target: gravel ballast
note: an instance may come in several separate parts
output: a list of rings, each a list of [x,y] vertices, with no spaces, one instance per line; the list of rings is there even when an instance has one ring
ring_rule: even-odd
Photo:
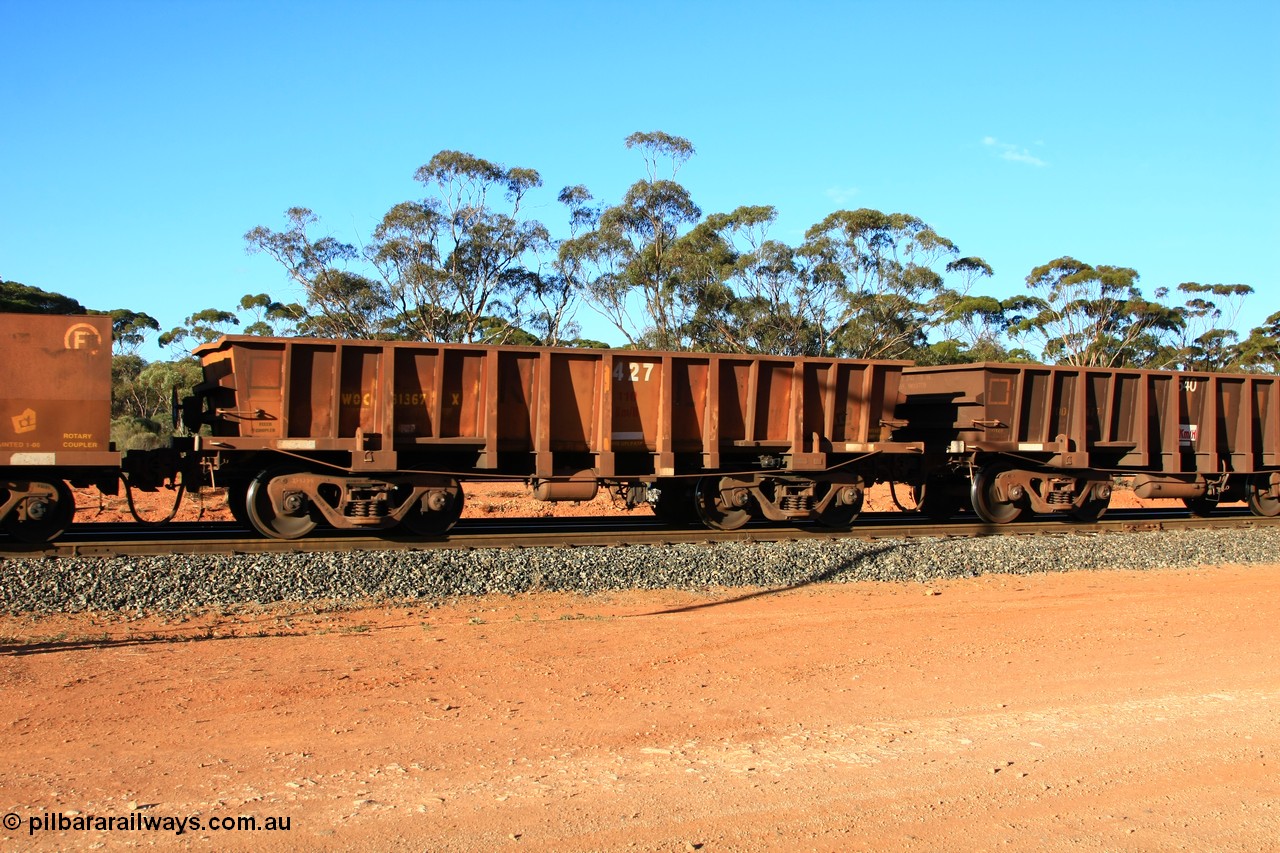
[[[412,551],[374,551],[208,556],[163,556],[140,558],[53,558],[0,560],[0,607],[9,614],[96,611],[177,613],[212,607],[321,600],[343,602],[446,599],[462,596],[552,591],[589,593],[629,589],[699,589],[709,587],[792,587],[815,583],[928,581],[993,573],[1027,573],[1103,569],[1185,568],[1230,564],[1280,563],[1280,530],[1232,530],[1086,535],[1010,536],[967,539],[917,538],[905,540],[690,544],[651,546]]]

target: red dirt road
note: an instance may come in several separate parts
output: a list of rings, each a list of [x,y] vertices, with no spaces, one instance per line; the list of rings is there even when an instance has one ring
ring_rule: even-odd
[[[982,577],[937,584],[819,585],[781,593],[736,590],[472,599],[450,605],[318,613],[295,609],[205,616],[183,622],[72,617],[0,618],[0,811],[18,815],[20,830],[0,832],[10,850],[172,845],[245,849],[564,850],[1164,850],[1260,850],[1280,848],[1280,678],[1275,627],[1280,623],[1280,567],[1221,567],[1192,571]],[[290,831],[99,831],[28,834],[29,818],[41,814],[172,817],[288,817]]]

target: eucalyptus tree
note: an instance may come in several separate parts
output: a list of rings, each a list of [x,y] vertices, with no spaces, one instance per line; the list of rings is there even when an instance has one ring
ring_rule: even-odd
[[[172,361],[156,361],[148,363],[136,355],[124,355],[113,361],[112,376],[112,417],[163,423],[171,411],[174,390],[178,389],[180,395],[189,394],[192,388],[202,380],[200,363],[194,359],[183,358]],[[149,431],[159,432],[158,427]]]
[[[730,212],[709,215],[677,243],[677,280],[680,295],[696,308],[687,325],[687,334],[698,348],[738,352],[804,356],[820,354],[819,329],[829,309],[819,298],[824,294],[810,286],[806,267],[794,248],[767,237],[777,215],[775,207],[742,206]]]
[[[522,325],[544,346],[572,345],[577,341],[581,330],[575,318],[581,299],[582,257],[575,252],[564,250],[565,241],[556,242],[548,270],[526,271],[522,315],[525,319]],[[594,198],[584,185],[564,187],[557,198],[569,213],[570,242],[594,228],[599,220],[600,210],[593,205]]]
[[[149,333],[160,329],[158,321],[146,314],[125,309],[108,312],[112,319],[115,348],[112,359],[111,437],[120,449],[150,449],[158,446],[171,431],[173,403],[177,396],[187,394],[202,380],[199,362],[190,357],[190,351],[196,344],[214,339],[237,321],[233,314],[212,309],[196,312],[187,318],[184,326],[159,335],[158,342],[175,352],[175,360],[146,362],[137,352]]]
[[[423,198],[395,204],[380,220],[368,244],[360,248],[329,236],[313,239],[307,231],[319,220],[307,207],[287,210],[288,227],[278,232],[259,225],[244,235],[250,252],[264,252],[279,262],[306,294],[305,307],[255,301],[241,307],[260,312],[254,329],[291,327],[300,332],[330,337],[363,339],[392,338],[432,341],[504,342],[518,338],[522,297],[538,290],[537,257],[551,248],[549,235],[544,225],[523,215],[522,207],[529,191],[541,186],[541,177],[533,169],[503,166],[465,152],[444,150],[418,169],[413,178],[427,190]]]
[[[1280,311],[1268,316],[1263,324],[1253,329],[1247,338],[1239,344],[1239,364],[1245,369],[1257,372],[1280,373]]]
[[[0,312],[13,313],[66,314],[84,314],[87,310],[81,303],[70,297],[13,281],[0,280]]]
[[[1025,280],[1031,293],[1023,307],[1022,315],[1015,318],[1010,331],[1016,338],[1038,342],[1043,360],[1064,364],[1108,367],[1147,366],[1161,359],[1162,336],[1182,330],[1185,322],[1181,312],[1160,302],[1146,299],[1137,286],[1138,272],[1129,268],[1110,266],[1095,267],[1067,256],[1034,268]],[[1165,294],[1157,290],[1157,299]]]
[[[1030,356],[1026,352],[1006,348],[1006,336],[1011,317],[1028,306],[1028,298],[1022,294],[1002,299],[976,291],[977,282],[992,277],[994,269],[980,257],[962,257],[947,263],[946,270],[949,276],[958,280],[957,285],[944,287],[929,304],[936,322],[931,334],[931,343],[914,355],[919,362],[930,364],[965,363],[981,361],[1019,360]]]
[[[320,220],[310,209],[294,206],[286,211],[287,227],[279,232],[258,225],[244,235],[249,253],[265,253],[283,266],[289,279],[302,289],[306,297],[306,314],[298,322],[298,331],[323,337],[369,339],[387,336],[395,311],[395,304],[386,289],[377,281],[349,268],[361,261],[361,254],[356,247],[330,236],[313,239],[307,231]]]
[[[925,344],[928,330],[937,322],[935,300],[946,288],[945,276],[937,265],[960,254],[956,245],[915,216],[867,209],[835,211],[807,231],[805,241],[799,250],[807,266],[812,298],[822,309],[813,312],[820,350],[825,354],[867,358],[906,357]]]
[[[739,257],[730,237],[734,214],[712,214],[672,243],[668,259],[668,284],[674,300],[683,307],[676,332],[679,345],[684,348],[708,351],[749,351],[746,340],[737,324],[740,302],[730,283]]]
[[[121,308],[106,312],[112,320],[113,351],[117,356],[121,354],[135,354],[151,332],[158,332],[160,328],[159,322],[148,314]]]
[[[679,170],[696,152],[689,140],[658,131],[633,133],[625,139],[626,148],[640,150],[646,165],[647,177],[634,183],[617,204],[602,209],[591,230],[564,242],[560,249],[562,266],[575,272],[585,299],[623,334],[631,344],[668,349],[680,348],[686,343],[681,332],[692,314],[692,308],[680,297],[675,280],[676,244],[685,230],[701,219],[701,211],[685,188],[674,179]]]
[[[550,235],[543,223],[523,217],[522,206],[528,193],[543,183],[536,170],[503,166],[467,153],[445,150],[417,170],[414,178],[428,190],[424,199],[404,202],[393,207],[376,227],[366,254],[382,278],[388,299],[395,306],[394,327],[398,336],[417,340],[503,343],[517,332],[520,319],[519,302],[537,283],[528,266],[551,247]]]
[[[1254,292],[1251,286],[1240,284],[1202,284],[1194,282],[1185,282],[1177,286],[1177,291],[1190,296],[1180,310],[1184,320],[1180,344],[1176,353],[1176,363],[1185,369],[1210,370],[1225,370],[1238,366],[1242,358],[1239,333],[1234,329],[1244,300]]]
[[[307,314],[304,307],[296,303],[280,303],[264,292],[258,294],[244,294],[238,304],[238,311],[247,313],[251,316],[242,329],[244,334],[263,336],[290,336],[296,333],[301,325],[307,321]]]
[[[183,357],[189,356],[194,348],[202,344],[213,342],[223,335],[231,333],[241,322],[234,312],[213,308],[209,308],[195,312],[184,319],[184,324],[158,336],[158,343]]]
[[[823,355],[823,331],[834,311],[829,289],[813,286],[802,258],[794,247],[777,240],[763,239],[752,244],[740,255],[735,271],[735,281],[739,295],[733,323],[750,352],[799,356]]]

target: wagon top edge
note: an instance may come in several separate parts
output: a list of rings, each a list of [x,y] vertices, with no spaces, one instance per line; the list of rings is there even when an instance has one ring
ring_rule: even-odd
[[[972,363],[945,365],[911,365],[905,368],[904,373],[917,376],[941,374],[994,371],[1011,372],[1032,372],[1039,373],[1060,372],[1090,375],[1098,375],[1178,377],[1207,380],[1211,377],[1242,380],[1250,379],[1275,381],[1278,377],[1268,374],[1244,373],[1228,373],[1198,370],[1193,371],[1058,364],[1054,365],[1025,362],[1020,363],[1004,362],[979,362]]]
[[[197,357],[225,351],[235,346],[271,346],[292,345],[379,348],[387,347],[474,352],[503,352],[537,354],[547,352],[586,356],[614,355],[629,358],[722,359],[745,361],[764,361],[780,363],[859,364],[883,365],[908,368],[915,363],[904,359],[862,359],[720,352],[614,349],[513,345],[476,344],[391,340],[347,339],[300,337],[274,337],[247,335],[224,335],[213,341],[196,347],[192,352]]]

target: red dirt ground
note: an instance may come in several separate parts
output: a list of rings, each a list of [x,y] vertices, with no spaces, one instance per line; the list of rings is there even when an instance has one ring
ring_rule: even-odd
[[[1280,671],[1274,659],[1280,611],[1280,566],[1220,566],[1194,570],[985,577],[934,583],[819,585],[789,590],[736,589],[578,596],[547,593],[335,611],[322,604],[232,609],[176,619],[99,614],[0,617],[0,811],[18,826],[0,833],[12,849],[114,849],[146,846],[262,850],[646,850],[669,851],[1046,849],[1051,851],[1262,850],[1280,846]],[[33,818],[72,821],[95,817],[201,820],[200,829],[30,831]],[[545,508],[501,486],[472,494],[472,514],[525,514]],[[288,832],[209,829],[212,818],[288,818]],[[614,511],[601,500],[573,511]]]
[[[0,735],[0,807],[19,827],[0,834],[14,850],[170,846],[249,850],[908,850],[1029,849],[1107,851],[1276,849],[1280,831],[1280,672],[1275,663],[1275,627],[1280,620],[1280,566],[984,577],[931,584],[817,585],[800,589],[490,597],[448,603],[332,612],[300,607],[213,613],[182,621],[94,616],[0,617],[0,681],[5,699]],[[200,818],[203,829],[28,833],[32,817]],[[289,818],[289,832],[210,830],[211,818]]]

